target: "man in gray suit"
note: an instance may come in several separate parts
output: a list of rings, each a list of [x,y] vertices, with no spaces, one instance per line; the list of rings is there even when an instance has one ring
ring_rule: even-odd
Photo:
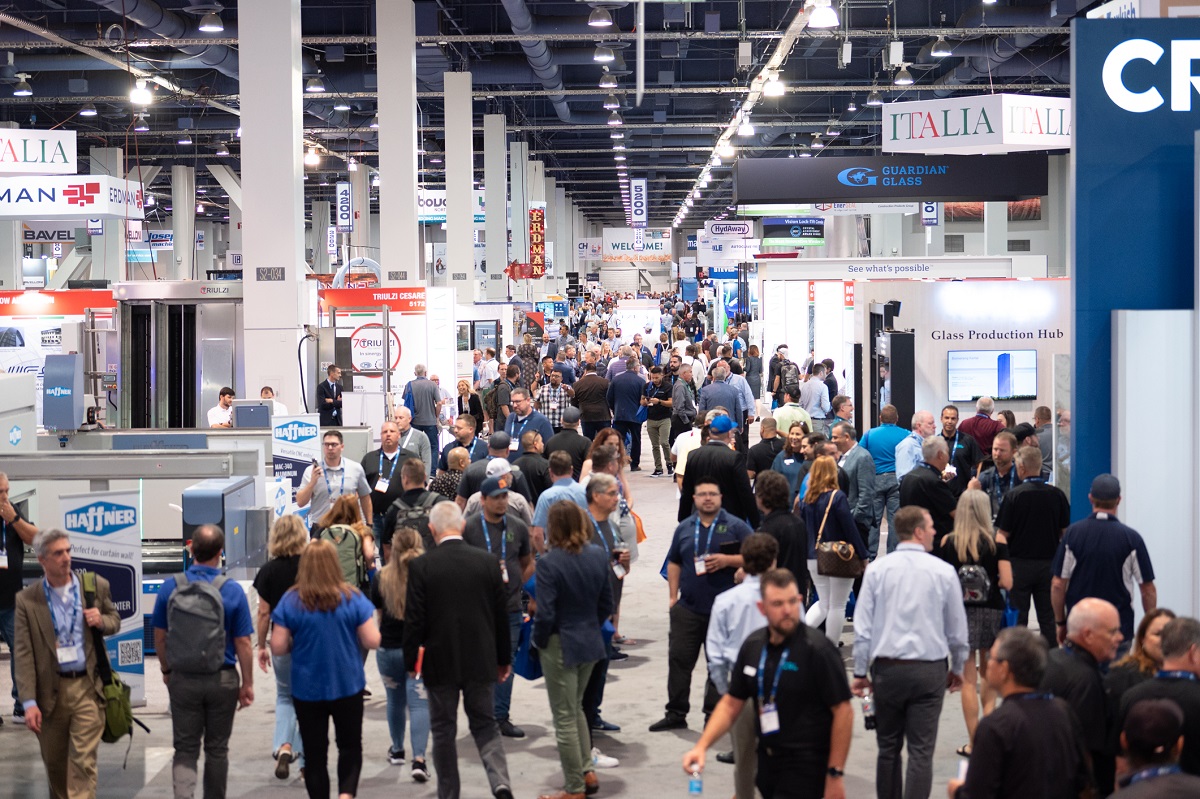
[[[847,476],[849,481],[847,496],[851,511],[860,532],[866,540],[873,517],[874,486],[876,474],[874,460],[868,451],[858,445],[856,432],[853,426],[847,422],[840,422],[834,425],[832,432],[832,440],[839,453],[838,465]]]

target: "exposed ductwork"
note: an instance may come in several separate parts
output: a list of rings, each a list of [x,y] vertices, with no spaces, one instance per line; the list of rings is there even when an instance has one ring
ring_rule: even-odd
[[[153,0],[90,0],[91,2],[143,27],[148,32],[166,39],[203,36],[190,21],[173,12],[167,10]],[[177,48],[182,52],[197,58],[204,65],[231,77],[238,77],[238,53],[226,45],[215,44],[203,46],[189,46]]]
[[[1036,75],[1061,83],[1068,83],[1070,79],[1070,59],[1068,53],[1045,49],[1026,51],[1020,62],[1009,61],[1016,50],[1007,59],[995,60],[985,57],[963,59],[963,63],[935,80],[929,87],[937,97],[949,96],[955,92],[940,87],[970,83],[983,78],[1004,79]],[[995,39],[990,42],[1002,54],[1006,46],[1003,39]]]

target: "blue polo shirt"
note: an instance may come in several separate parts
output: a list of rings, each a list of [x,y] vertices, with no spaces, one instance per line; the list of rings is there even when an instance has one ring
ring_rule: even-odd
[[[366,685],[357,632],[357,628],[373,617],[375,608],[363,594],[354,589],[333,611],[313,611],[306,609],[295,589],[288,591],[272,612],[271,617],[274,623],[288,629],[292,636],[291,664],[292,674],[292,693],[294,698],[311,702],[336,700],[360,693]]]
[[[1142,583],[1153,581],[1154,573],[1145,543],[1139,533],[1122,523],[1112,513],[1095,512],[1067,528],[1060,542],[1052,565],[1053,575],[1069,581],[1065,598],[1067,611],[1083,598],[1094,597],[1109,601],[1118,609],[1122,632],[1127,640],[1132,640],[1134,633],[1133,599]]]
[[[877,474],[896,473],[896,447],[912,433],[893,424],[883,424],[869,430],[863,437],[859,444],[870,453],[874,460]]]
[[[736,569],[728,568],[701,575],[696,574],[694,562],[697,555],[720,554],[720,545],[735,541],[740,543],[754,531],[744,521],[728,513],[722,508],[709,527],[699,524],[696,513],[682,521],[676,528],[667,556],[668,562],[678,564],[681,568],[680,586],[681,592],[679,603],[688,610],[704,616],[711,615],[712,605],[717,595],[733,587]],[[698,534],[699,548],[695,543]]]
[[[236,652],[234,642],[236,638],[252,636],[254,631],[247,599],[241,586],[234,579],[228,579],[221,588],[220,592],[224,608],[226,639],[224,666],[235,666],[237,662]],[[157,596],[152,616],[152,624],[157,629],[168,630],[167,608],[170,597],[176,587],[175,577],[169,577],[163,583]],[[218,568],[194,564],[185,571],[189,580],[211,582],[222,573]]]

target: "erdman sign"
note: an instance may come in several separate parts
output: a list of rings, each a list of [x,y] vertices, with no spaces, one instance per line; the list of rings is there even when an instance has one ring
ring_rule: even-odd
[[[735,203],[790,203],[835,201],[935,200],[944,201],[1005,201],[1046,195],[1048,188],[1048,160],[1044,153],[985,156],[897,156],[797,159],[738,159],[734,167]]]

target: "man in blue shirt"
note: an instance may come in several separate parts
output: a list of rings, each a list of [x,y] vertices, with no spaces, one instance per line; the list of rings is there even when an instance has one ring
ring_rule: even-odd
[[[625,369],[610,379],[606,400],[613,412],[613,427],[624,436],[628,437],[628,452],[630,459],[630,472],[640,471],[640,463],[642,432],[642,423],[639,419],[639,412],[645,399],[644,391],[647,384],[647,379],[639,374],[640,363],[635,357],[631,356],[625,360]]]
[[[225,797],[228,771],[228,746],[236,711],[253,703],[253,652],[251,640],[253,629],[248,603],[242,588],[233,579],[225,580],[219,589],[223,606],[226,647],[222,667],[213,674],[176,672],[171,667],[171,655],[168,649],[168,610],[171,597],[176,589],[176,577],[169,577],[163,583],[157,597],[152,618],[155,644],[163,679],[169,691],[175,752],[172,771],[175,799],[193,799],[197,780],[197,764],[202,743],[205,753],[203,792],[205,799]],[[185,573],[189,581],[214,582],[221,574],[221,563],[225,540],[223,531],[215,525],[203,525],[194,532],[191,547],[193,564]]]
[[[901,480],[917,466],[923,462],[922,449],[924,440],[933,434],[936,429],[932,412],[921,410],[914,413],[911,422],[911,434],[900,441],[896,446],[894,452],[894,464],[897,482]]]
[[[896,460],[897,446],[910,435],[897,426],[898,412],[894,405],[885,405],[880,411],[880,426],[868,430],[858,444],[874,458],[875,468],[873,518],[869,531],[868,547],[872,560],[877,556],[881,523],[886,508],[889,532],[886,551],[893,552],[897,544],[894,532],[894,516],[899,507],[899,482],[897,477]]]
[[[510,461],[520,455],[520,442],[523,435],[531,431],[538,432],[544,441],[548,441],[554,434],[553,428],[547,417],[533,408],[530,392],[523,387],[512,388],[510,396],[513,410],[506,420],[504,432],[508,433],[510,440],[510,446],[508,457]]]
[[[580,508],[586,510],[588,505],[585,491],[573,478],[573,461],[568,453],[562,450],[550,454],[548,466],[552,485],[541,493],[537,502],[531,527],[531,542],[539,554],[544,554],[546,547],[545,527],[548,521],[549,508],[557,502],[564,500],[574,501]]]
[[[668,699],[664,718],[649,726],[651,732],[686,728],[692,674],[705,639],[714,601],[719,593],[734,587],[736,570],[743,566],[740,545],[753,532],[748,524],[723,510],[719,485],[711,478],[701,478],[693,486],[694,512],[678,525],[669,548],[666,567],[669,590],[669,608]],[[708,717],[719,699],[714,684],[708,679],[705,689],[704,712]]]

